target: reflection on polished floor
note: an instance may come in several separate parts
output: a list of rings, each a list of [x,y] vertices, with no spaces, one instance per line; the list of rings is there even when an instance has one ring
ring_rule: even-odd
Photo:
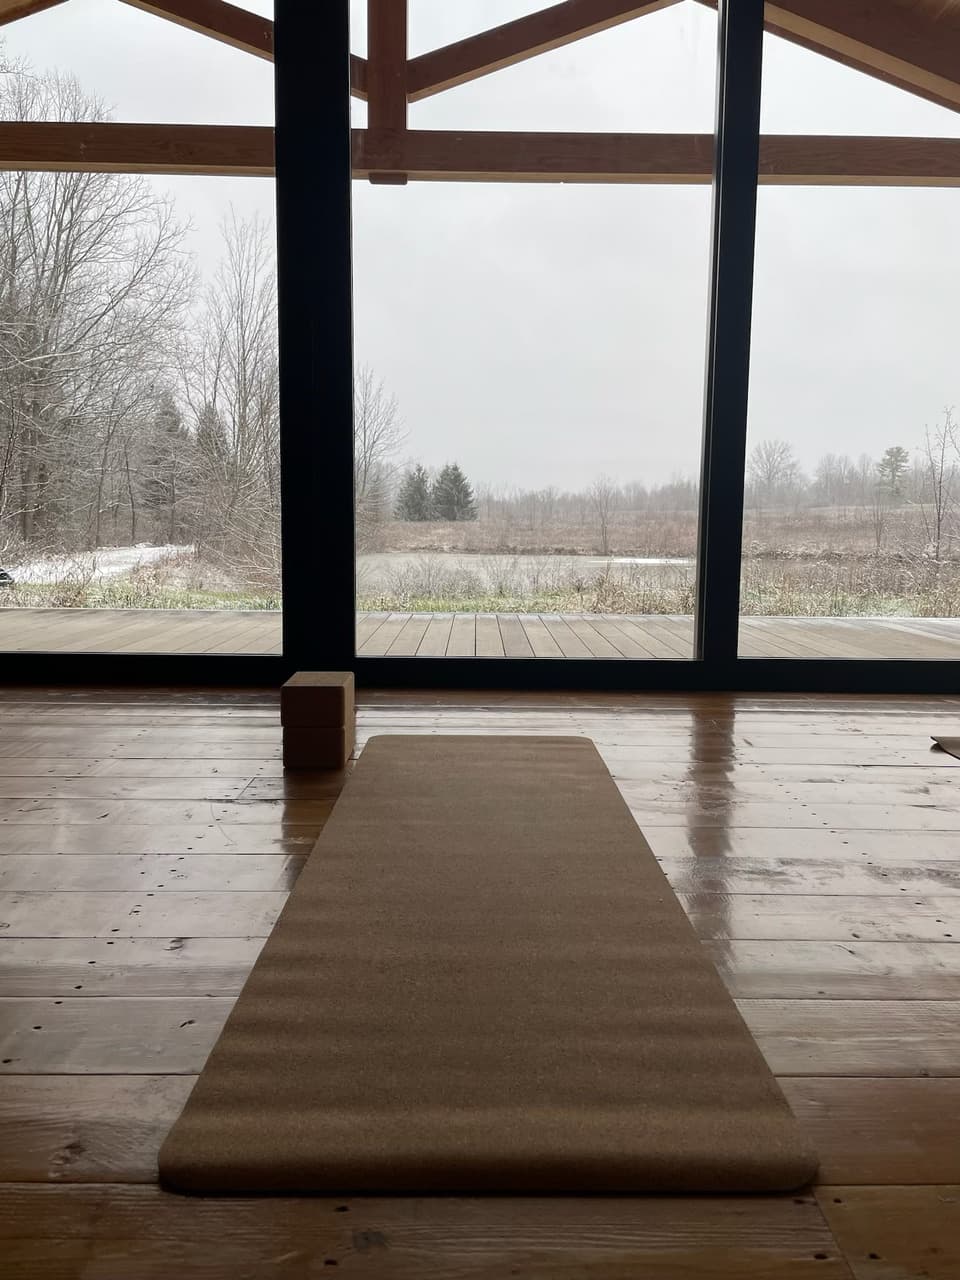
[[[960,698],[926,697],[369,693],[360,697],[359,743],[378,733],[570,733],[592,737],[821,1157],[820,1184],[806,1194],[771,1197],[500,1199],[192,1199],[163,1194],[156,1185],[156,1150],[188,1092],[343,783],[341,774],[282,776],[277,691],[58,690],[0,689],[0,1058],[0,1252],[13,1274],[28,1276],[302,1276],[343,1266],[359,1275],[680,1277],[740,1280],[809,1275],[832,1280],[907,1277],[956,1280],[960,1260],[960,761],[930,749],[930,732],[960,732]]]
[[[363,656],[603,658],[682,659],[692,657],[693,623],[690,617],[662,615],[532,614],[501,613],[475,614],[381,612],[357,614],[358,653]],[[59,609],[18,610],[0,608],[0,651],[152,653],[277,654],[281,653],[281,613],[262,611],[202,611]],[[960,619],[749,617],[741,621],[740,652],[742,657],[960,659]]]

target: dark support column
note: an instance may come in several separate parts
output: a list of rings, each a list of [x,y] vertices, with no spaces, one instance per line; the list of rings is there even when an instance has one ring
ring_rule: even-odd
[[[712,255],[698,548],[695,656],[708,663],[735,660],[738,646],[739,603],[755,229],[764,0],[720,0],[716,154],[713,193]]]
[[[355,650],[355,568],[354,535],[350,79],[348,0],[329,0],[312,4],[297,0],[275,0],[276,93],[276,161],[278,252],[284,656],[294,669],[352,669]]]

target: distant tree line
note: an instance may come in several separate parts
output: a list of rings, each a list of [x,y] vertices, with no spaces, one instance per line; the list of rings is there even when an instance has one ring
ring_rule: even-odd
[[[823,455],[809,474],[801,467],[789,442],[775,439],[762,440],[750,451],[745,479],[745,508],[758,528],[768,517],[790,521],[805,517],[814,537],[817,523],[847,522],[869,531],[878,553],[887,546],[935,560],[960,555],[960,426],[946,409],[939,423],[925,432],[921,446],[912,451],[902,445],[889,445],[878,459],[862,453],[857,459],[830,453]],[[602,474],[580,490],[479,487],[474,498],[477,520],[495,529],[499,545],[535,549],[577,549],[606,555],[629,546],[642,546],[651,554],[694,554],[689,532],[695,528],[699,489],[695,480],[679,475],[662,484],[623,483]],[[423,468],[413,468],[404,475],[394,512],[395,519],[424,520],[433,518],[431,479]]]
[[[478,519],[478,508],[473,489],[459,464],[446,464],[434,477],[421,465],[415,465],[404,474],[400,483],[394,511],[396,520],[414,522],[439,521],[472,521]]]

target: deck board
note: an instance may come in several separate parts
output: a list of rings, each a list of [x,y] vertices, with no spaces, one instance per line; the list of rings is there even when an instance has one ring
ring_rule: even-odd
[[[504,657],[628,659],[688,659],[692,656],[693,624],[689,617],[570,614],[411,614],[378,612],[357,614],[357,639],[359,656]],[[67,609],[21,610],[0,608],[0,652],[74,652],[228,654],[279,654],[281,650],[281,613],[262,611],[71,610]],[[740,653],[744,658],[960,659],[960,619],[826,619],[752,617],[741,620]]]

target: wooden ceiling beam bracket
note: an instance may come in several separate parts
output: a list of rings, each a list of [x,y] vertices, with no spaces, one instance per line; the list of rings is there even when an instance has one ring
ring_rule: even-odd
[[[407,129],[408,0],[367,0],[368,21],[367,26],[367,82],[368,128],[383,139],[394,138],[402,139]],[[393,164],[387,173],[371,171],[368,178],[372,184],[404,185],[407,176]]]
[[[647,0],[646,4],[624,0],[566,0],[547,8],[419,56],[409,62],[407,95],[411,103],[607,29],[674,4],[679,0]]]

